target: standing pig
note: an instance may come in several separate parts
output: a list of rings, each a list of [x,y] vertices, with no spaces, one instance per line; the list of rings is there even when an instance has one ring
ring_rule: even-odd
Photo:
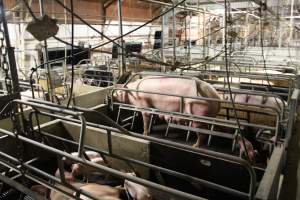
[[[146,77],[130,83],[126,85],[126,88],[136,90],[182,96],[201,97],[220,99],[220,98],[216,90],[209,84],[198,79],[190,79],[175,77],[169,77],[154,76],[150,77]],[[112,95],[115,101],[133,105],[144,108],[154,108],[162,111],[175,112],[180,112],[181,105],[179,97],[155,94],[148,94],[150,93],[123,91],[119,90]],[[220,102],[212,101],[184,98],[182,108],[183,113],[191,114],[201,116],[215,117],[220,109]],[[144,135],[148,135],[148,131],[150,119],[150,115],[143,111],[142,114],[144,125]],[[194,145],[195,148],[203,145],[205,137],[198,133],[198,137],[197,141]],[[200,127],[201,123],[193,122],[192,127]],[[167,121],[171,118],[167,115],[159,116]],[[175,119],[176,122],[178,119]]]

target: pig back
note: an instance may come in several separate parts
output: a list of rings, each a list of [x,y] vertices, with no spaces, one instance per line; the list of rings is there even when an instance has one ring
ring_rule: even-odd
[[[250,123],[258,124],[270,126],[275,126],[276,124],[277,119],[276,114],[272,109],[266,107],[269,107],[274,108],[279,110],[283,109],[283,105],[284,106],[280,100],[273,97],[269,97],[265,98],[261,96],[255,95],[238,94],[234,94],[233,97],[236,104],[235,107],[237,110],[237,114],[240,119],[245,119],[249,120]],[[230,109],[231,110],[228,114],[232,117],[234,116],[231,103],[222,103],[222,109],[220,113],[226,115],[226,109]],[[230,97],[228,93],[223,95],[224,100],[229,100],[230,102]],[[242,105],[238,103],[248,104],[250,104],[248,105]],[[259,106],[265,106],[265,108],[261,107]],[[250,106],[251,103],[254,106]]]
[[[127,87],[130,89],[158,93],[163,93],[161,94],[152,94],[140,92],[132,92],[128,95],[129,103],[135,105],[142,107],[147,107],[154,108],[165,111],[176,112],[180,112],[180,97],[176,97],[178,96],[199,97],[203,97],[220,99],[220,98],[217,92],[210,84],[195,78],[195,79],[176,78],[170,77],[147,77],[128,84]],[[216,115],[219,110],[219,103],[214,101],[201,100],[197,99],[184,98],[183,103],[183,112],[192,114],[201,115]]]

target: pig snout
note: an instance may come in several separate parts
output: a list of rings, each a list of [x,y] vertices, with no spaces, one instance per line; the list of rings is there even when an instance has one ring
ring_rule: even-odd
[[[113,100],[121,103],[125,103],[125,91],[119,90],[114,90],[112,93],[112,98]]]
[[[71,166],[72,173],[71,171],[71,173],[74,177],[83,176],[89,176],[87,175],[91,174],[96,171],[94,168],[87,166],[84,165],[79,163],[76,163]],[[88,157],[89,158],[91,162],[98,164],[107,166],[107,165],[104,160],[99,153],[94,152],[90,151],[92,152],[85,152]]]
[[[64,175],[65,181],[69,183],[73,182],[77,181],[76,180],[72,173],[67,171],[64,171]],[[60,178],[61,176],[60,177],[60,172],[58,168],[55,173],[55,177]]]

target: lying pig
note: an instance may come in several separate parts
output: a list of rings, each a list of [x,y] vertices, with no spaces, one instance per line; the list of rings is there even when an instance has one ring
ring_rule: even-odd
[[[251,113],[252,109],[254,111],[258,111],[263,113],[267,113],[274,112],[268,108],[254,107],[250,107],[251,109],[250,110],[248,106],[237,104],[239,103],[243,103],[262,106],[265,106],[281,110],[283,109],[285,102],[283,102],[279,99],[272,97],[265,97],[258,95],[237,94],[233,94],[233,99],[236,104],[235,103],[235,108],[238,109],[250,111],[250,115],[249,122],[254,124],[258,124],[270,126],[275,126],[276,124],[276,120],[277,120],[276,116],[267,116],[267,115],[254,112]],[[254,150],[253,145],[246,139],[244,139],[249,156],[252,161],[253,161],[255,156],[257,152],[258,151]],[[245,149],[242,141],[240,137],[237,140],[237,141],[240,147],[240,156],[241,156],[245,153]],[[238,118],[244,119],[247,118],[247,113],[238,110],[237,112]],[[224,94],[224,93],[220,96],[225,100],[230,100],[230,95],[228,94]],[[221,107],[227,107],[231,108],[233,107],[229,104],[225,103],[221,105],[223,106]],[[259,130],[255,128],[254,132],[259,132]],[[225,110],[222,110],[221,113],[225,114]]]
[[[92,174],[93,173],[96,171],[94,168],[84,165],[80,163],[73,163],[69,160],[65,160],[65,164],[70,165],[71,165],[70,169],[72,170],[70,171],[64,170],[64,175],[66,182],[68,182],[70,183],[78,181],[77,178],[77,177],[81,177],[80,176],[88,180]],[[96,152],[92,151],[86,151],[85,153],[88,158],[90,161],[98,164],[107,166],[107,164],[100,154]],[[55,176],[59,178],[60,178],[60,173],[58,169],[57,169],[55,173]],[[78,153],[76,152],[72,153],[71,154],[71,155],[76,156],[78,156]]]
[[[122,199],[120,198],[122,190],[112,187],[109,186],[92,183],[72,183],[72,187],[73,186],[81,190],[82,191],[86,192],[97,198],[105,200],[118,200]],[[70,200],[75,198],[71,198],[67,197],[61,193],[56,191],[52,190],[50,194],[50,200]],[[79,198],[83,200],[90,200],[92,199],[88,197],[82,194],[81,194]]]
[[[124,188],[132,198],[132,199],[141,200],[149,200],[153,199],[151,194],[148,188],[142,185],[132,182],[128,180],[125,180],[124,183]],[[133,176],[136,176],[136,174],[134,173],[126,173]]]
[[[83,176],[88,179],[91,174],[96,171],[94,168],[80,164],[81,163],[74,163],[76,164],[72,164],[71,168],[72,172],[70,173],[74,176],[72,177],[81,176],[79,175]],[[96,152],[92,151],[86,151],[85,153],[91,162],[95,162],[94,163],[107,166],[107,164],[100,154]],[[78,153],[74,152],[76,153],[72,153],[73,156],[78,156]]]
[[[209,84],[199,79],[192,79],[155,76],[151,77],[146,77],[130,83],[126,85],[126,88],[136,90],[140,90],[150,92],[155,92],[174,95],[183,96],[202,97],[220,99],[219,95],[215,89]],[[180,107],[181,105],[179,97],[170,96],[137,92],[133,92],[117,90],[113,95],[114,100],[120,102],[134,105],[138,107],[149,108],[153,108],[164,111],[173,112],[180,112]],[[215,117],[220,109],[220,102],[203,100],[191,99],[185,98],[184,100],[182,109],[183,113],[191,114],[201,116]],[[144,135],[148,135],[148,131],[150,119],[150,115],[143,111],[142,114],[144,125]],[[203,144],[205,138],[203,135],[197,134],[198,137],[194,147],[198,147]],[[167,121],[171,118],[167,115],[161,115],[160,117]],[[201,127],[200,123],[193,122],[192,127]],[[118,87],[123,87],[119,85]]]
[[[261,106],[265,106],[273,108],[280,110],[282,110],[286,103],[285,102],[283,103],[280,99],[273,97],[265,97],[258,95],[237,94],[233,94],[233,101],[238,104],[235,105],[236,109],[242,109],[240,110],[247,109],[249,112],[249,108],[248,108],[243,105],[239,105],[238,103],[244,103],[249,104]],[[275,126],[276,124],[276,116],[268,116],[264,114],[256,113],[251,113],[251,110],[256,111],[258,111],[263,113],[267,113],[274,112],[268,108],[256,107],[251,107],[250,114],[251,114],[250,119],[249,119],[251,123],[271,126]],[[237,111],[239,119],[240,118],[246,118],[245,113],[246,112],[243,112]],[[222,94],[221,97],[225,100],[230,100],[230,95],[228,94]],[[227,105],[223,104],[222,107],[231,107],[231,105]]]
[[[120,191],[120,189],[104,185],[101,185],[93,183],[89,183],[80,187],[80,189],[91,194],[96,197],[100,198],[104,200],[120,200],[121,189]],[[92,200],[92,199],[84,195],[80,195],[80,199],[85,200]]]

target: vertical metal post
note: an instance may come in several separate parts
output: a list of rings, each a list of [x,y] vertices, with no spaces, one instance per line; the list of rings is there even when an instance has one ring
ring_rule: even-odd
[[[64,82],[66,82],[68,74],[67,63],[67,59],[65,59],[63,64],[64,72]],[[67,11],[65,8],[64,12],[64,16],[65,20],[64,21],[65,27],[67,27],[68,15],[67,16]],[[65,57],[67,57],[67,52],[68,48],[67,50],[67,45],[65,45]],[[64,5],[68,5],[67,4],[66,0],[64,0]],[[65,30],[65,34],[68,35],[67,30],[67,28]]]
[[[258,19],[259,23],[259,30],[260,32],[263,31],[261,28],[262,27],[261,24],[262,23],[261,18]],[[258,34],[258,41],[262,41],[261,40],[261,34]],[[259,44],[260,42],[257,43]],[[256,47],[256,44],[255,45]]]
[[[164,38],[165,34],[166,30],[165,31],[166,16],[164,16],[166,15],[162,16],[162,24],[161,39],[161,48],[160,52],[161,56],[161,61],[164,62],[165,62],[164,53],[165,43],[164,45],[165,41],[165,36]],[[165,10],[166,9],[163,9],[163,13]]]
[[[0,3],[1,20],[3,25],[4,34],[7,50],[8,57],[10,69],[11,76],[13,88],[12,90],[13,92],[16,96],[15,98],[20,98],[20,92],[18,76],[17,69],[14,52],[14,48],[11,46],[8,29],[7,22],[6,20],[4,7],[3,0],[1,0]]]
[[[190,67],[191,61],[191,26],[192,16],[192,12],[190,12],[189,15],[189,37],[188,52],[188,61]]]
[[[122,13],[122,0],[118,0],[118,10],[119,26],[119,34],[121,37],[120,42],[121,48],[119,48],[119,53],[122,55],[119,55],[120,67],[121,65],[120,75],[124,74],[126,71],[125,54],[124,48],[123,31],[123,21],[122,16],[123,18]]]
[[[248,38],[250,31],[249,19],[249,15],[247,12],[246,16],[245,23],[247,27],[246,32],[244,35],[245,39],[244,37],[244,46],[246,47],[248,42]]]
[[[208,34],[207,49],[207,54],[209,57],[210,53],[210,48],[208,47],[211,47],[211,37],[212,39],[211,34],[211,20],[210,22],[211,15],[210,14],[208,20],[209,18],[208,30]]]
[[[172,12],[173,18],[173,29],[172,33],[173,45],[173,64],[175,64],[177,59],[176,58],[176,17],[175,8],[173,8]],[[172,1],[173,5],[174,6],[175,6],[175,0]]]
[[[203,33],[202,38],[203,42],[202,40],[203,45],[202,43],[203,47],[203,57],[204,59],[206,55],[206,51],[205,47],[206,49],[205,44],[206,42],[205,37],[206,31],[205,33],[205,28],[206,14],[206,9],[204,9],[203,18],[203,22],[202,27],[203,25],[203,31],[202,29]]]
[[[222,31],[222,46],[225,46],[225,38],[226,32],[225,28],[223,28]],[[226,19],[224,14],[223,13],[222,23],[222,27],[224,27],[225,27]]]
[[[291,9],[290,13],[291,11],[290,16],[290,30],[289,41],[289,45],[290,47],[291,42],[293,39],[293,33],[294,27],[293,29],[294,23],[294,0],[291,0]]]
[[[53,88],[51,76],[51,72],[50,65],[48,64],[49,59],[48,50],[47,40],[44,40],[43,55],[43,57],[44,63],[48,63],[44,65],[45,68],[46,66],[47,74],[47,80],[48,90],[49,96],[51,101],[53,101]],[[44,11],[44,0],[39,0],[40,16],[44,16],[45,12]]]

